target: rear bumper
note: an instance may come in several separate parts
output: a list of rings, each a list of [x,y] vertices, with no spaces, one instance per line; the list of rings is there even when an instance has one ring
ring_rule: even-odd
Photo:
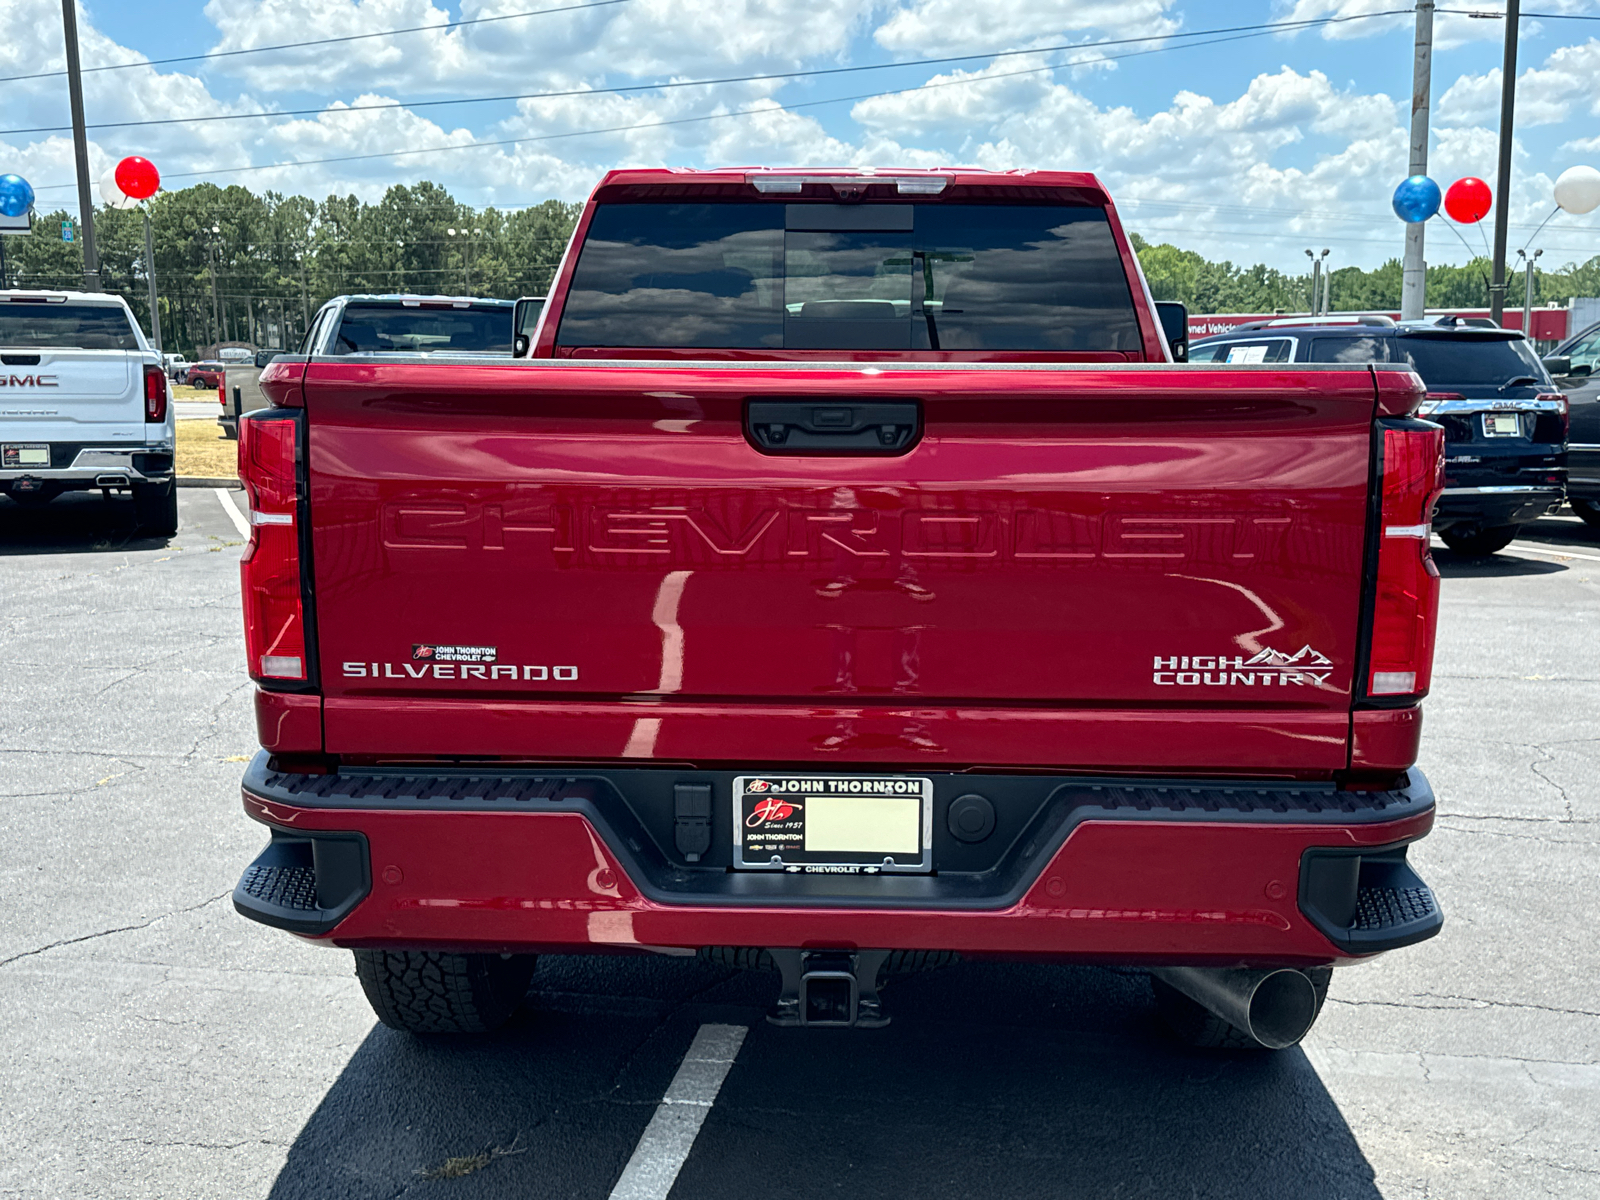
[[[1564,499],[1564,488],[1556,486],[1486,485],[1478,486],[1446,487],[1436,508],[1433,523],[1436,530],[1462,524],[1488,527],[1523,524],[1534,520],[1558,507]]]
[[[55,491],[126,485],[137,482],[164,482],[173,476],[174,449],[172,445],[153,444],[128,447],[67,447],[70,457],[53,451],[51,467],[0,468],[0,490],[8,490],[22,482],[25,490],[33,490],[40,485],[48,485]]]
[[[976,956],[1155,963],[1314,963],[1375,952],[1431,937],[1443,923],[1436,901],[1404,863],[1404,846],[1432,828],[1434,797],[1415,770],[1404,788],[1382,793],[1339,792],[1313,786],[1030,778],[1049,798],[990,870],[918,876],[843,876],[740,873],[714,866],[690,866],[638,821],[617,782],[644,798],[643,771],[567,776],[439,771],[423,774],[286,775],[271,771],[261,754],[245,775],[246,813],[271,827],[273,841],[242,878],[233,898],[243,916],[342,946],[441,948],[483,952],[690,952],[705,946],[884,948],[955,951]]]

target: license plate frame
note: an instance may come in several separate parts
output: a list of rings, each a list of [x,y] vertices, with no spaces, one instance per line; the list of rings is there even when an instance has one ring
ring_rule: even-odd
[[[733,867],[738,870],[817,874],[927,874],[932,872],[933,780],[929,777],[894,774],[845,774],[781,772],[737,775],[732,785]]]
[[[1523,437],[1523,419],[1521,413],[1513,411],[1495,411],[1482,414],[1482,427],[1485,438],[1508,437]]]
[[[49,468],[51,464],[51,448],[49,444],[33,443],[7,443],[0,446],[0,466],[6,469],[41,468]]]

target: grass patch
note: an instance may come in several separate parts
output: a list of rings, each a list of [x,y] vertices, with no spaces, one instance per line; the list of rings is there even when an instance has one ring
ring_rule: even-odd
[[[237,474],[237,442],[223,437],[223,430],[210,420],[181,420],[176,422],[176,469],[179,476],[220,477],[234,478]]]
[[[524,1153],[526,1148],[520,1145],[520,1131],[510,1146],[493,1148],[479,1153],[448,1158],[437,1167],[416,1171],[417,1176],[425,1180],[434,1180],[460,1178],[484,1169],[497,1159]]]
[[[173,384],[171,389],[174,400],[182,400],[187,401],[204,400],[217,403],[217,388],[200,388],[183,385]]]

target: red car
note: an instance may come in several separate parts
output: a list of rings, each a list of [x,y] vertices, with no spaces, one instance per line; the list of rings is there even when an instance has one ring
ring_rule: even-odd
[[[204,362],[190,365],[184,379],[185,386],[202,389],[220,389],[225,375],[225,364],[218,362]]]
[[[1426,536],[1441,472],[1442,430],[1411,415],[1424,393],[1410,370],[1379,365],[1175,365],[1112,200],[1087,173],[622,170],[590,198],[525,357],[497,363],[388,355],[280,356],[261,377],[274,406],[243,419],[240,457],[254,531],[241,570],[261,751],[244,775],[244,807],[271,835],[233,894],[244,916],[350,950],[382,1021],[414,1031],[491,1029],[516,1009],[540,952],[691,954],[778,969],[778,1023],[881,1025],[880,974],[930,956],[1132,964],[1150,969],[1170,1025],[1192,1043],[1278,1048],[1298,1041],[1318,1013],[1334,967],[1433,936],[1443,918],[1406,852],[1433,825],[1434,797],[1415,763],[1439,594]]]

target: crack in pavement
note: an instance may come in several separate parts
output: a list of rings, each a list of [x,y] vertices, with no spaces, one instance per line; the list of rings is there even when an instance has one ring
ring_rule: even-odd
[[[1477,997],[1424,992],[1415,994],[1424,998],[1460,1002],[1454,1005],[1434,1004],[1420,1004],[1394,1000],[1354,1000],[1332,996],[1328,997],[1326,1002],[1355,1007],[1387,1007],[1427,1011],[1464,1011],[1469,1007],[1543,1011],[1557,1014],[1600,1018],[1600,1011],[1555,1006],[1524,1002],[1493,1000]]]
[[[0,960],[0,967],[4,967],[24,958],[40,955],[57,948],[98,939],[116,934],[144,929],[169,918],[197,911],[231,895],[231,889],[225,892],[194,905],[161,914],[141,923],[98,931],[76,937],[63,939],[29,950],[23,951]]]

